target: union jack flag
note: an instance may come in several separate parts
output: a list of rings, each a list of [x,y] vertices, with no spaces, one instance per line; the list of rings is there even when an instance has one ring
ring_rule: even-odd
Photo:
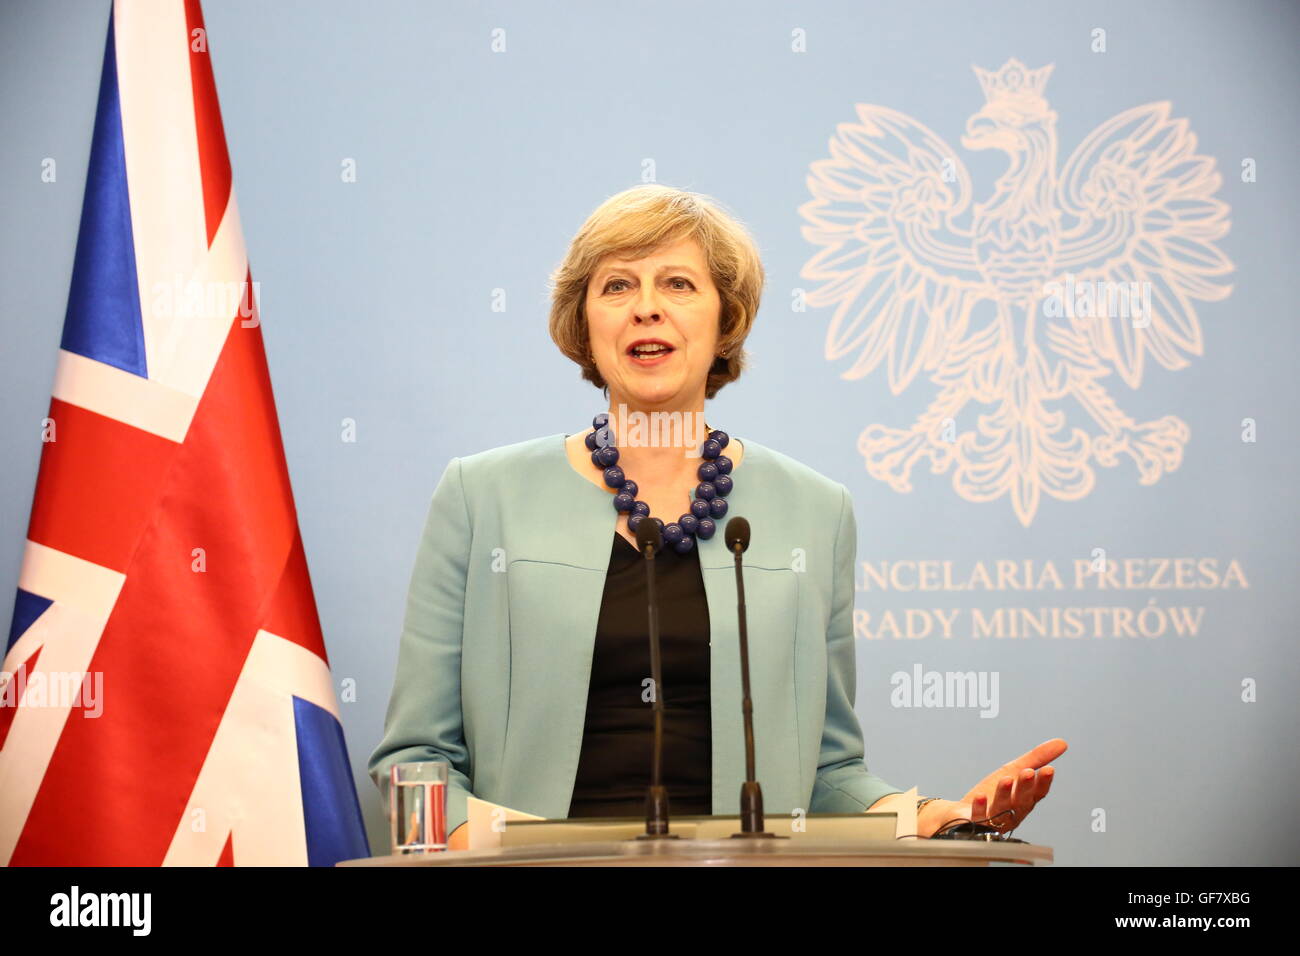
[[[117,0],[111,11],[75,262],[0,693],[0,862],[16,865],[325,865],[369,854],[288,477],[199,0]]]

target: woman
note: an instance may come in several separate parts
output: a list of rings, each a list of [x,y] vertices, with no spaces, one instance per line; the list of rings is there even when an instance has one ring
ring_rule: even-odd
[[[381,790],[394,763],[437,758],[449,762],[448,821],[451,848],[464,848],[468,794],[547,817],[642,815],[649,776],[651,703],[643,559],[635,547],[637,523],[655,520],[664,541],[656,559],[661,626],[665,730],[664,773],[672,813],[736,813],[744,766],[733,558],[720,533],[728,515],[744,515],[754,530],[744,561],[758,775],[772,829],[788,813],[897,810],[902,791],[868,771],[853,705],[855,672],[852,620],[857,534],[847,488],[778,452],[703,425],[704,402],[743,372],[743,345],[756,313],[765,276],[748,232],[708,198],[655,184],[628,189],[603,203],[580,229],[553,280],[550,331],[559,348],[608,399],[589,426],[452,460],[434,492],[411,583],[396,679],[383,737],[368,766]],[[919,799],[918,832],[927,836],[952,819],[973,819],[1003,830],[1014,828],[1048,791],[1063,740],[1051,740],[997,769],[959,800]]]

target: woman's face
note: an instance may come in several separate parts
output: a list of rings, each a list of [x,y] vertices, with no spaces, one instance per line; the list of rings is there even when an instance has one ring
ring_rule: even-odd
[[[607,256],[599,262],[588,284],[585,305],[592,353],[598,369],[609,388],[612,407],[622,402],[639,409],[689,410],[703,406],[708,372],[714,361],[719,338],[720,298],[699,243],[689,238],[662,247],[643,259],[629,260]],[[635,346],[652,342],[662,346],[657,350],[643,350]]]

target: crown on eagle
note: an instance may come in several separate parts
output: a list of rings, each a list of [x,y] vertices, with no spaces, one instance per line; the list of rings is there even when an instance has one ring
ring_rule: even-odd
[[[985,70],[977,66],[973,67],[988,103],[992,103],[999,100],[1022,97],[1028,94],[1043,98],[1047,80],[1053,68],[1052,63],[1037,70],[1031,70],[1015,58],[1009,60],[996,72]]]

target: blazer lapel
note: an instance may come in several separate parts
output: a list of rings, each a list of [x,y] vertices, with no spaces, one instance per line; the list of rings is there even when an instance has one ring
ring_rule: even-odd
[[[564,450],[564,434],[552,436],[555,452],[547,457],[553,466],[527,477],[536,487],[536,500],[560,503],[554,514],[536,513],[537,525],[520,538],[528,544],[510,562],[511,701],[508,715],[504,767],[519,767],[522,779],[504,781],[510,794],[528,795],[527,804],[551,819],[567,817],[583,739],[595,637],[611,550],[614,515],[607,493],[573,472]]]

